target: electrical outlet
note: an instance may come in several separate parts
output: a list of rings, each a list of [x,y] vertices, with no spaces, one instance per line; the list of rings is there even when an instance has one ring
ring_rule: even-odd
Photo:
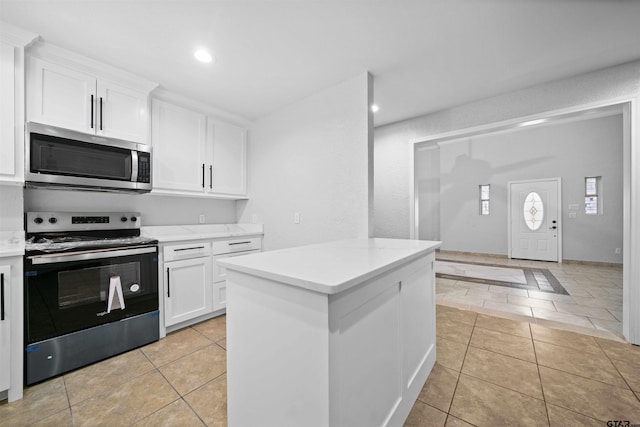
[[[621,254],[621,248],[615,248],[615,251],[614,249],[615,254]]]
[[[295,224],[299,224],[300,222],[300,213],[298,212],[294,212],[294,217],[293,221]]]
[[[204,214],[200,214],[199,217],[199,222],[200,224],[204,224],[205,222],[205,216]]]
[[[568,218],[573,219],[577,218],[577,213],[575,212],[569,212],[568,217]]]
[[[258,222],[257,218],[257,214],[252,214],[251,218],[251,222],[254,224],[256,224]]]

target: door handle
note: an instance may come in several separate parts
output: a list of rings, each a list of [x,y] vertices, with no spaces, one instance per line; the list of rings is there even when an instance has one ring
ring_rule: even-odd
[[[205,188],[205,165],[203,162],[202,167],[202,187]]]

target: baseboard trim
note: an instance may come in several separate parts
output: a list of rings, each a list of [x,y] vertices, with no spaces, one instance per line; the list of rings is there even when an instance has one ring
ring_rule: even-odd
[[[440,255],[445,255],[449,254],[454,255],[473,256],[477,256],[493,258],[506,260],[509,259],[506,255],[500,254],[480,253],[476,252],[458,251],[445,250],[437,249],[436,252]],[[602,267],[618,268],[622,269],[623,263],[601,262],[595,261],[563,259],[562,263]]]

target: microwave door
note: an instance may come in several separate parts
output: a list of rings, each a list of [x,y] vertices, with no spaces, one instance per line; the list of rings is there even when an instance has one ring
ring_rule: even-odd
[[[28,187],[56,186],[84,188],[88,189],[124,191],[129,190],[140,192],[151,191],[151,183],[141,186],[137,184],[139,173],[139,156],[137,144],[88,136],[65,130],[61,130],[30,123],[28,130],[28,138],[27,169],[25,173],[25,180]]]

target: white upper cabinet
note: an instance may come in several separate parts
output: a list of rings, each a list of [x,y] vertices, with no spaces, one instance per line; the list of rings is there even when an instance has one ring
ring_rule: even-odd
[[[103,67],[110,71],[108,75],[100,73],[101,65],[89,59],[83,60],[76,55],[54,48],[57,54],[53,59],[46,53],[43,58],[42,51],[47,52],[53,48],[47,47],[28,57],[27,62],[27,121],[36,122],[92,134],[143,143],[148,143],[148,95],[155,85],[145,81],[136,81],[127,73],[121,70],[122,78],[118,78],[119,71],[106,66]],[[68,56],[74,58],[69,61]]]
[[[246,194],[246,130],[238,126],[218,120],[210,119],[208,127],[209,131],[210,145],[212,149],[212,191],[221,194],[229,194],[242,195]]]
[[[98,114],[97,129],[98,135],[107,135],[115,138],[147,143],[148,115],[148,98],[146,93],[142,93],[110,81],[97,80],[97,110]]]
[[[154,190],[165,190],[195,193],[204,193],[209,171],[205,157],[206,133],[206,116],[160,100],[153,99],[152,104],[153,184]]]
[[[237,199],[246,198],[246,129],[231,123],[209,117],[198,110],[185,108],[164,100],[152,99],[152,110],[153,180],[153,191],[157,193],[174,194],[187,194],[218,198]]]
[[[14,103],[15,96],[14,81],[14,46],[0,42],[0,92],[2,95],[0,97],[0,177],[7,179],[15,176],[17,171],[16,162],[15,126]]]
[[[27,101],[27,120],[84,132],[95,133],[95,98],[96,80],[93,76],[35,58],[30,58],[28,62]]]
[[[0,183],[24,183],[24,177],[24,98],[24,48],[36,38],[36,34],[29,33],[0,21]]]

